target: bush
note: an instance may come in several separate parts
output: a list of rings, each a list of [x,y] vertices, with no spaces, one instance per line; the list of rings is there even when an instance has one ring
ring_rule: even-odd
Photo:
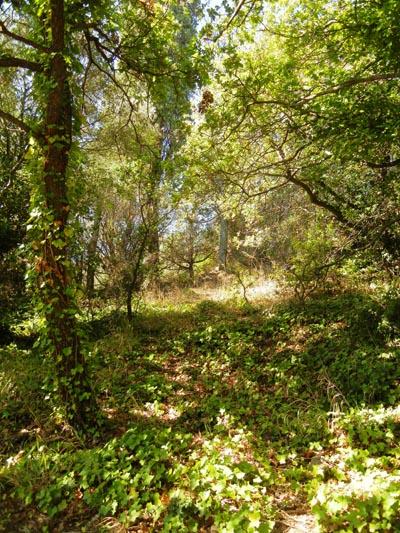
[[[293,240],[293,256],[290,263],[287,275],[289,285],[292,286],[297,297],[302,301],[318,289],[325,283],[330,267],[329,265],[332,261],[333,248],[335,241],[335,234],[336,230],[333,224],[324,221],[309,228],[302,240]]]

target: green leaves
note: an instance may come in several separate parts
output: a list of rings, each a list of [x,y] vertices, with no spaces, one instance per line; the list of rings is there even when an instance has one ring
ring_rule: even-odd
[[[395,481],[396,475],[391,479],[378,471],[371,470],[366,472],[360,479],[348,484],[342,484],[339,490],[335,484],[322,486],[312,502],[313,510],[321,527],[330,531],[341,531],[345,528],[352,531],[387,531],[397,526],[400,507],[399,501],[400,495],[400,477]]]
[[[54,239],[56,240],[52,240],[51,244],[57,248],[60,249],[64,248],[66,246],[66,242],[60,239]]]
[[[195,531],[204,526],[218,531],[273,532],[275,515],[296,500],[306,509],[307,497],[321,527],[330,530],[388,530],[397,528],[400,469],[398,406],[388,407],[389,397],[400,398],[397,386],[397,348],[391,346],[392,355],[386,358],[392,338],[376,334],[383,312],[381,303],[369,295],[344,293],[335,297],[310,298],[301,304],[292,301],[255,313],[232,303],[207,301],[197,304],[152,306],[142,310],[135,322],[135,338],[124,327],[121,313],[100,310],[101,319],[93,322],[94,331],[102,330],[90,357],[104,411],[110,414],[117,430],[106,428],[101,442],[79,450],[75,440],[50,441],[47,446],[29,444],[22,455],[0,468],[0,484],[4,478],[17,487],[16,495],[32,509],[38,508],[57,524],[69,516],[81,517],[112,516],[129,528],[145,521],[158,531]],[[31,354],[6,350],[2,366],[9,380],[3,379],[7,400],[0,404],[4,427],[10,428],[21,405],[11,377],[16,363],[19,375],[24,369],[26,383],[18,382],[23,397],[32,397]],[[359,409],[360,402],[368,402],[368,408]],[[35,409],[40,413],[44,406],[39,402]]]

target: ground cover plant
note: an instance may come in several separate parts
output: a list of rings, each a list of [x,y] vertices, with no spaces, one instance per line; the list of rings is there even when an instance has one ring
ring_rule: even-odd
[[[109,422],[89,446],[83,447],[61,422],[51,404],[34,403],[35,383],[26,379],[38,361],[36,352],[11,346],[2,349],[2,404],[1,524],[3,529],[62,531],[76,529],[99,531],[114,528],[150,531],[281,531],[305,517],[310,530],[335,531],[396,531],[400,519],[398,505],[400,472],[398,438],[400,431],[399,394],[399,348],[393,331],[398,325],[387,321],[387,308],[375,293],[349,291],[331,296],[321,295],[302,303],[292,300],[249,307],[238,300],[146,305],[129,326],[123,317],[94,319],[97,325],[91,344],[90,365],[95,377],[95,388]]]

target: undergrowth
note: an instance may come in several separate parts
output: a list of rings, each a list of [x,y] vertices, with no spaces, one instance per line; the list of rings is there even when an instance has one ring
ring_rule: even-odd
[[[322,531],[398,531],[400,527],[400,459],[399,362],[398,317],[396,303],[364,292],[315,297],[302,304],[291,301],[265,307],[252,307],[234,302],[205,301],[191,304],[144,306],[129,326],[120,314],[100,312],[85,325],[91,346],[90,362],[101,409],[110,421],[97,442],[85,447],[67,430],[45,399],[47,370],[38,353],[9,346],[1,349],[0,412],[2,418],[0,484],[1,496],[0,527],[5,531],[63,531],[73,528],[84,531],[103,531],[120,524],[121,531],[135,527],[145,531],[196,531],[247,532],[285,531],[288,516],[309,515]]]

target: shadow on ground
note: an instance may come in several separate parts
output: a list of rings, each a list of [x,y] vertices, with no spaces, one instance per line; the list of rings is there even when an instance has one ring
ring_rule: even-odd
[[[275,513],[306,505],[305,496],[291,493],[289,486],[282,495],[282,475],[301,484],[311,476],[310,472],[300,469],[322,451],[332,449],[335,418],[360,407],[393,406],[398,402],[400,373],[397,316],[391,304],[384,305],[367,293],[346,293],[335,296],[313,298],[301,305],[293,301],[265,309],[211,301],[166,308],[149,307],[138,314],[130,326],[120,315],[105,316],[87,325],[94,345],[90,359],[101,407],[114,426],[93,449],[79,450],[58,440],[55,445],[38,438],[30,457],[26,442],[15,442],[11,434],[14,423],[16,433],[25,422],[21,398],[33,387],[30,394],[39,394],[37,386],[25,379],[15,380],[15,376],[24,374],[23,365],[8,364],[2,374],[2,409],[12,421],[6,437],[16,456],[20,452],[22,458],[2,469],[0,480],[5,491],[25,500],[27,508],[46,512],[47,522],[55,532],[69,523],[80,523],[90,515],[113,516],[151,528],[160,523],[195,531],[197,525],[206,529],[236,519],[240,531],[251,531],[251,515],[267,528]],[[11,390],[3,385],[12,382]]]

